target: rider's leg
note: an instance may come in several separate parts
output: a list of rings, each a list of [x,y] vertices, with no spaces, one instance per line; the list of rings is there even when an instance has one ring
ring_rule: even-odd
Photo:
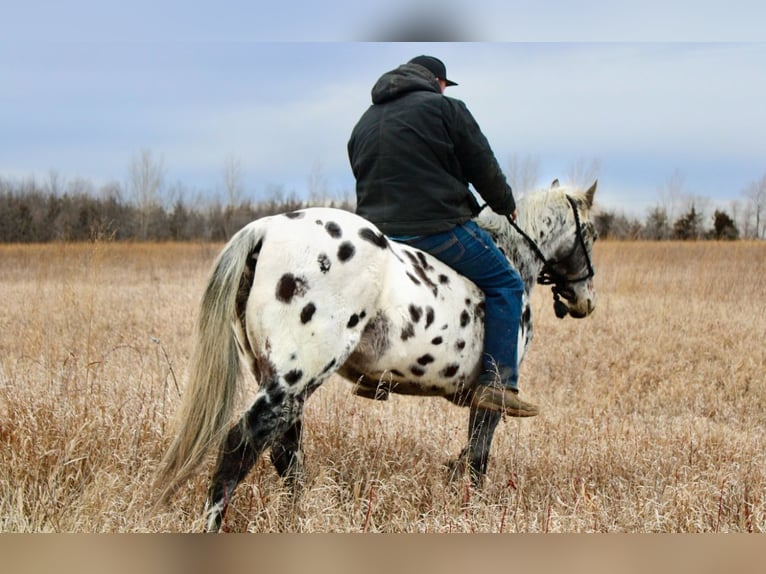
[[[408,240],[409,244],[430,253],[473,281],[485,293],[485,342],[482,369],[474,399],[475,406],[501,411],[514,416],[532,416],[537,413],[537,407],[518,399],[518,334],[520,325],[524,285],[518,273],[511,265],[487,233],[471,221],[446,232]]]

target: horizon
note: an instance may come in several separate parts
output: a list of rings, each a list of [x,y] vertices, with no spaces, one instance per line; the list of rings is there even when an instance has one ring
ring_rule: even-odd
[[[244,193],[254,198],[278,187],[305,197],[315,184],[335,195],[353,195],[354,182],[344,148],[353,125],[370,103],[369,91],[380,74],[424,52],[441,58],[458,84],[445,94],[464,101],[478,121],[507,176],[513,161],[535,166],[534,188],[596,164],[601,207],[641,217],[675,185],[674,195],[688,199],[703,198],[722,210],[743,199],[743,190],[766,174],[766,110],[761,96],[766,90],[766,46],[753,23],[764,8],[753,2],[735,1],[746,12],[720,11],[717,2],[693,3],[693,12],[663,3],[627,3],[622,13],[603,20],[587,18],[597,3],[587,1],[582,12],[559,5],[554,13],[517,3],[490,7],[491,18],[458,2],[449,2],[436,31],[449,38],[498,38],[497,21],[513,22],[506,37],[516,34],[514,42],[352,42],[331,16],[350,7],[332,1],[322,10],[305,8],[317,20],[290,27],[276,8],[265,14],[238,0],[231,11],[196,10],[170,2],[159,3],[154,11],[142,0],[132,9],[94,9],[93,1],[77,0],[67,8],[48,9],[49,20],[36,20],[35,1],[10,8],[9,23],[35,24],[34,34],[12,24],[10,38],[0,43],[3,90],[0,94],[0,178],[45,180],[53,170],[64,182],[84,178],[98,186],[127,181],[132,160],[147,149],[165,165],[165,183],[215,195],[223,188],[227,162],[238,162]],[[392,36],[387,24],[412,14],[402,3],[390,8],[371,6],[376,19],[350,10],[359,34]],[[249,32],[247,16],[261,15],[259,33]],[[269,16],[273,18],[272,34],[260,34]],[[73,36],[66,22],[87,32]],[[408,27],[391,24],[390,29],[404,34]],[[412,9],[427,11],[429,5],[421,2]]]

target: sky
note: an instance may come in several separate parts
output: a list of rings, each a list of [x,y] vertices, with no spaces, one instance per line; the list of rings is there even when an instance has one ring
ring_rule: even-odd
[[[16,181],[32,178],[43,185],[54,171],[63,182],[84,178],[99,186],[114,181],[126,186],[130,164],[146,149],[163,165],[166,185],[179,185],[192,192],[222,193],[225,165],[238,164],[245,197],[258,201],[277,188],[304,197],[312,179],[332,196],[352,196],[354,184],[345,147],[353,126],[370,103],[370,89],[380,75],[419,54],[433,54],[445,62],[450,79],[460,83],[446,93],[465,102],[483,130],[503,168],[514,158],[536,164],[540,187],[559,177],[564,182],[575,165],[598,165],[599,206],[638,217],[662,201],[671,180],[687,195],[709,198],[714,205],[726,208],[748,185],[766,175],[766,7],[752,0],[661,2],[653,0],[616,2],[443,1],[439,3],[327,1],[271,3],[237,0],[217,3],[135,0],[131,3],[89,0],[51,1],[30,0],[3,8],[4,29],[0,41],[0,178]],[[439,42],[390,42],[403,39],[452,40]]]

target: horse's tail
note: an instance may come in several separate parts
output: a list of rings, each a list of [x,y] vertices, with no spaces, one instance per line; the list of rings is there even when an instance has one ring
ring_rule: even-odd
[[[202,462],[209,448],[220,444],[232,416],[242,378],[237,336],[234,323],[246,299],[251,284],[254,267],[255,258],[265,235],[266,227],[263,221],[256,221],[241,229],[228,243],[217,258],[201,301],[196,326],[195,344],[191,361],[189,379],[177,414],[175,438],[161,462],[156,477],[155,487],[159,492],[158,503],[167,502],[183,481],[189,478]]]

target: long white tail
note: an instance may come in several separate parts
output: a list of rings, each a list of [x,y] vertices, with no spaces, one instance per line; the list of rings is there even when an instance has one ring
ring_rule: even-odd
[[[240,286],[250,258],[256,254],[265,234],[266,226],[262,219],[243,228],[229,241],[216,260],[201,302],[196,327],[195,345],[191,361],[189,379],[176,418],[176,435],[158,469],[155,486],[160,492],[159,501],[167,501],[177,489],[201,464],[209,448],[220,444],[230,423],[242,377],[238,344],[233,324],[237,317],[237,300]]]

